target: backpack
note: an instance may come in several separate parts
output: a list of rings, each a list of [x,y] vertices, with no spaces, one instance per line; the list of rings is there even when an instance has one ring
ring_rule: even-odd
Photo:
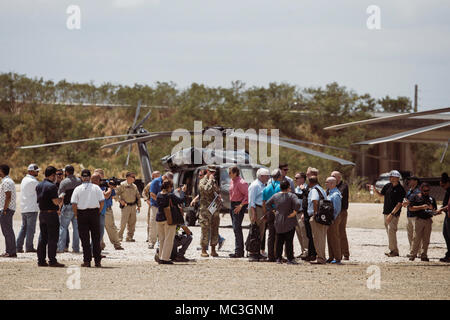
[[[332,201],[325,199],[321,191],[316,187],[313,189],[316,189],[319,195],[320,200],[319,201],[319,207],[318,212],[314,217],[315,221],[318,223],[325,225],[331,225],[334,219],[334,207]]]
[[[250,228],[248,236],[245,244],[246,246],[246,250],[250,253],[259,253],[261,245],[260,232],[258,225],[256,223],[252,223]]]

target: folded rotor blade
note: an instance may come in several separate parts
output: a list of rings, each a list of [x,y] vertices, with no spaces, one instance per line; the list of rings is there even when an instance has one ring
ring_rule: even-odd
[[[85,142],[87,141],[91,141],[107,139],[119,138],[123,137],[134,136],[140,135],[138,134],[125,134],[121,135],[109,136],[97,137],[89,138],[74,140],[65,141],[50,143],[34,145],[22,146],[18,147],[18,149],[27,149],[45,147],[55,146],[68,144]]]
[[[244,139],[248,138],[249,140],[260,141],[265,143],[269,143],[280,146],[288,148],[309,154],[314,156],[333,161],[340,163],[342,165],[356,165],[353,162],[320,152],[311,149],[296,145],[283,141],[277,141],[279,142],[272,141],[271,136],[257,135],[233,132],[229,135],[232,137],[242,138]]]

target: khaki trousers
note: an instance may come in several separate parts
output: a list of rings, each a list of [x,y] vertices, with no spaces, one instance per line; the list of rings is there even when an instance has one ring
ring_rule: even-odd
[[[147,237],[149,244],[154,245],[156,244],[158,233],[156,219],[156,215],[158,211],[158,208],[154,206],[150,206],[148,211],[147,222],[148,226],[147,233]]]
[[[396,235],[398,227],[399,216],[394,216],[389,224],[387,224],[386,220],[388,216],[387,214],[384,214],[384,223],[385,227],[388,237],[389,248],[390,252],[397,253],[398,255],[399,251],[397,243],[397,239]]]
[[[341,255],[348,258],[350,255],[349,250],[348,237],[347,239],[346,228],[348,215],[348,211],[346,210],[342,210],[339,215],[340,219],[338,226],[339,231],[340,243],[341,251]]]
[[[422,251],[421,256],[422,258],[427,257],[428,245],[429,247],[431,233],[432,229],[432,218],[424,219],[416,218],[415,223],[415,234],[411,253],[414,258],[419,252],[421,244],[422,242]]]
[[[301,246],[301,250],[303,254],[305,252],[308,250],[309,242],[306,232],[304,221],[301,220],[301,218],[302,214],[297,214],[297,220],[298,224],[296,226],[296,234],[299,242]]]
[[[310,220],[313,237],[314,246],[317,253],[317,262],[320,263],[326,263],[325,250],[327,233],[329,226],[321,224],[315,222],[314,217],[311,217],[311,220]]]
[[[201,234],[200,243],[202,247],[207,248],[209,243],[212,246],[216,246],[218,243],[219,236],[220,216],[217,210],[212,216],[207,208],[205,209],[201,209],[199,215],[199,222],[201,229]]]
[[[119,237],[122,242],[125,227],[127,227],[127,236],[126,240],[130,240],[133,239],[134,234],[135,230],[136,220],[136,205],[128,206],[128,205],[122,208],[121,224],[120,226]]]
[[[119,240],[118,230],[115,224],[114,219],[113,211],[110,207],[106,209],[105,220],[105,228],[107,232],[110,242],[116,247],[120,246],[121,244]]]
[[[173,249],[173,245],[176,231],[176,225],[168,225],[167,221],[158,222],[158,220],[157,225],[158,236],[160,244],[159,251],[159,256],[160,260],[169,261]]]
[[[410,246],[410,254],[412,254],[412,250],[415,236],[415,226],[417,218],[418,217],[407,217],[407,231],[408,239]],[[419,248],[420,250],[420,245]],[[419,252],[420,254],[420,251]]]
[[[339,226],[340,223],[342,218],[340,214],[339,214],[335,221],[333,221],[332,225],[329,226],[327,233],[327,240],[329,256],[329,259],[334,259],[340,261],[342,256],[341,251],[340,241]]]

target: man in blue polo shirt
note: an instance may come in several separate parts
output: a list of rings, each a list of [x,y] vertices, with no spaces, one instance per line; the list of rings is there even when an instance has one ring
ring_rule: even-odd
[[[267,241],[268,249],[268,262],[276,262],[275,255],[275,234],[274,219],[273,206],[267,209],[265,203],[275,194],[281,191],[280,187],[280,183],[283,179],[282,174],[280,169],[275,169],[272,173],[272,179],[268,182],[267,187],[264,188],[263,193],[263,210],[266,217],[267,223],[267,228],[269,232]]]

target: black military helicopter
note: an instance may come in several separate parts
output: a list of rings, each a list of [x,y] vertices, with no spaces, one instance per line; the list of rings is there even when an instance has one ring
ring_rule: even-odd
[[[133,124],[128,130],[126,134],[121,135],[97,137],[18,147],[21,149],[25,149],[54,146],[98,140],[125,138],[124,140],[104,145],[100,148],[117,148],[115,152],[117,154],[123,146],[128,146],[128,153],[125,165],[128,166],[132,144],[137,143],[143,179],[135,181],[141,192],[146,184],[150,183],[152,179],[152,167],[147,145],[152,140],[172,137],[173,131],[150,132],[143,127],[144,122],[150,118],[151,110],[137,123],[141,109],[141,101],[137,106]],[[186,205],[187,219],[190,224],[195,223],[195,209],[190,206],[190,200],[197,194],[198,172],[212,163],[204,159],[208,156],[218,156],[213,153],[221,149],[190,148],[180,150],[178,153],[166,156],[161,159],[164,169],[174,172],[174,186],[178,187],[186,184],[188,188]],[[269,135],[260,135],[243,133],[230,128],[218,127],[208,127],[198,131],[184,131],[189,136],[202,135],[208,130],[213,129],[220,132],[226,137],[246,139],[250,141],[262,142],[291,149],[336,162],[342,165],[355,165],[354,163],[337,157],[292,143],[307,144],[352,152],[356,151],[305,141],[280,137],[276,139]],[[228,192],[229,180],[227,168],[233,165],[238,165],[243,173],[243,178],[250,184],[256,177],[256,171],[263,166],[252,162],[248,153],[244,150],[232,150],[222,152],[220,163],[216,163],[218,167],[217,178],[221,188],[221,195],[224,200],[223,212],[229,210],[230,205]],[[177,163],[173,160],[179,157],[197,158],[200,152],[202,162]]]

